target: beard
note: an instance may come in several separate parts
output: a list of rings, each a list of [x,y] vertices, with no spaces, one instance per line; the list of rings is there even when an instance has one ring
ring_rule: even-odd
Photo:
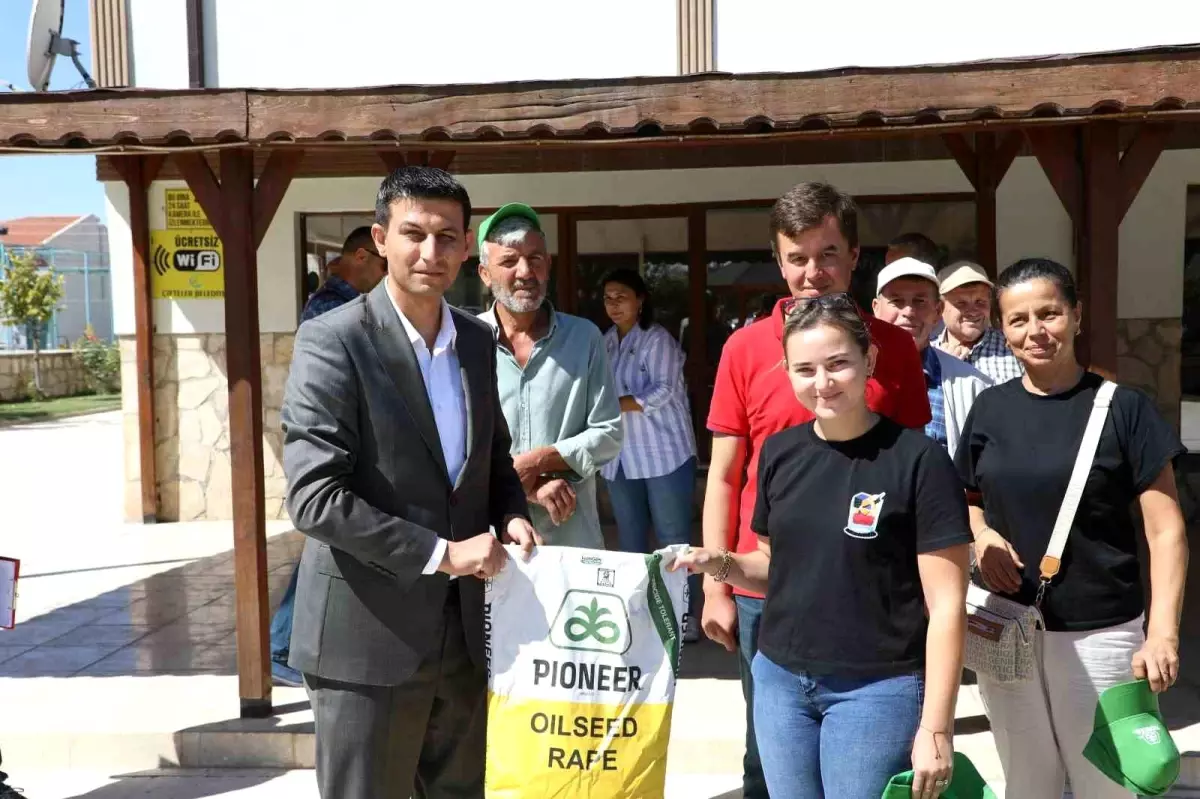
[[[497,284],[492,287],[494,299],[512,313],[519,314],[532,313],[540,308],[545,298],[546,286],[537,281],[516,281],[511,290]],[[518,290],[528,290],[535,294],[531,297],[517,297],[514,292]]]

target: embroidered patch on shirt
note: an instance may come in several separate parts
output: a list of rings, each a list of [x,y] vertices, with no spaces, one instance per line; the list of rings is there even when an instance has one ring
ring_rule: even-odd
[[[860,492],[854,495],[851,500],[847,525],[843,532],[852,537],[863,539],[872,539],[877,537],[876,528],[881,514],[886,493],[872,494]]]

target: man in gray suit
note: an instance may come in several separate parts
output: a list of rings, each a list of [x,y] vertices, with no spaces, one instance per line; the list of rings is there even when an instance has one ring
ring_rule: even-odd
[[[510,436],[498,402],[494,339],[484,323],[449,306],[444,299],[469,251],[470,198],[449,173],[428,167],[402,167],[382,183],[376,203],[375,245],[388,264],[388,277],[372,291],[299,327],[282,413],[288,512],[297,528],[309,537],[302,555],[289,664],[303,674],[315,715],[317,780],[324,799],[482,798],[486,723],[486,678],[482,623],[484,578],[497,574],[507,559],[501,540],[518,543],[528,552],[536,542],[522,486],[510,459]]]

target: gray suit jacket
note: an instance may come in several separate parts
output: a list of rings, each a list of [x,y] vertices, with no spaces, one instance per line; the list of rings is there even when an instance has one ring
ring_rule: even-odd
[[[452,309],[467,412],[467,458],[456,484],[451,485],[431,407],[412,345],[388,296],[384,280],[371,293],[299,326],[281,414],[284,432],[283,464],[287,478],[286,506],[296,528],[308,536],[300,565],[289,664],[300,671],[333,680],[374,685],[404,684],[425,657],[441,645],[449,578],[443,574],[421,575],[439,538],[462,541],[495,527],[499,531],[509,515],[529,516],[526,500],[510,456],[510,435],[498,399],[493,334],[479,319]],[[483,668],[482,582],[472,577],[459,579],[461,610],[469,650],[475,663]]]

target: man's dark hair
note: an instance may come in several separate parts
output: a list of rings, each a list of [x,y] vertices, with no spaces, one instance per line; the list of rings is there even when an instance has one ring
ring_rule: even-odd
[[[1056,286],[1064,301],[1071,307],[1078,305],[1078,294],[1074,278],[1066,267],[1056,261],[1046,258],[1026,258],[1017,261],[1000,273],[996,283],[996,291],[998,295],[1010,288],[1037,279],[1046,279]]]
[[[352,255],[356,253],[358,249],[365,249],[371,253],[376,253],[377,249],[372,234],[372,230],[370,226],[360,226],[352,231],[346,238],[341,251],[343,255]]]
[[[392,202],[407,199],[432,200],[449,200],[459,203],[463,212],[463,231],[470,227],[472,207],[468,193],[462,184],[445,170],[427,166],[405,166],[392,171],[380,185],[375,208],[375,222],[386,228],[390,222]]]
[[[819,182],[805,182],[797,185],[784,194],[774,205],[770,218],[771,245],[773,250],[777,250],[777,236],[782,235],[789,238],[794,238],[804,231],[820,226],[829,215],[834,217],[843,236],[851,248],[858,247],[857,207],[853,198],[830,184]]]
[[[888,248],[898,250],[917,260],[932,266],[936,269],[940,267],[941,256],[940,249],[936,243],[924,234],[917,232],[908,232],[897,236],[889,242]]]

